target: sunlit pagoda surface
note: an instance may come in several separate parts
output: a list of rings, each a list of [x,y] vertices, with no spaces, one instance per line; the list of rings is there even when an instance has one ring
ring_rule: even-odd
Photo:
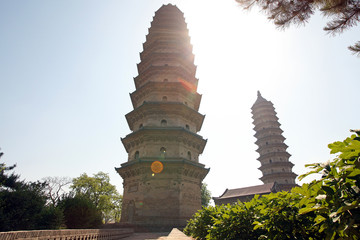
[[[252,109],[254,129],[256,133],[254,135],[257,139],[256,144],[258,147],[257,151],[260,155],[257,160],[259,160],[261,164],[259,169],[262,173],[262,177],[259,179],[264,183],[261,185],[251,186],[233,189],[226,189],[223,194],[218,197],[212,197],[216,205],[227,204],[233,204],[239,201],[245,202],[251,200],[256,195],[261,195],[283,191],[289,191],[296,186],[295,180],[297,176],[292,170],[294,164],[289,161],[290,155],[287,151],[288,146],[284,143],[285,139],[282,134],[278,117],[276,116],[276,112],[272,102],[267,100],[261,96],[259,91],[257,98],[251,109]]]
[[[297,176],[292,170],[294,164],[289,161],[290,155],[287,151],[288,146],[284,143],[285,139],[282,134],[283,132],[280,127],[280,124],[276,115],[276,112],[272,102],[267,100],[261,96],[260,92],[258,92],[258,96],[256,101],[252,107],[254,129],[257,134],[253,135],[257,138],[256,144],[258,147],[257,151],[260,155],[257,160],[260,161],[261,165],[259,169],[262,173],[261,181],[265,184],[276,182],[281,190],[289,191],[292,188],[296,186],[295,180]]]
[[[156,226],[183,227],[195,212],[201,208],[201,184],[209,170],[203,164],[199,163],[199,155],[203,152],[206,142],[198,133],[201,129],[204,118],[198,111],[201,99],[201,95],[197,91],[198,80],[195,76],[196,69],[188,32],[183,13],[174,5],[168,4],[161,7],[155,14],[140,56],[140,62],[138,66],[138,76],[134,78],[136,90],[130,95],[134,110],[128,113],[126,117],[129,127],[132,132],[121,140],[128,154],[128,160],[115,170],[123,177],[123,198],[121,222],[133,224],[140,226]]]

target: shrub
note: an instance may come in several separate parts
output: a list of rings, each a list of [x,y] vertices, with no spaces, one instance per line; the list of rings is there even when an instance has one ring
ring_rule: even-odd
[[[257,201],[252,201],[245,203],[239,202],[234,205],[223,205],[217,208],[216,219],[213,219],[213,225],[208,231],[207,239],[249,239],[247,240],[257,239],[263,233],[262,229],[254,229],[253,223],[257,215],[257,208],[256,210]]]
[[[277,240],[290,239],[310,239],[314,240],[321,239],[359,239],[360,217],[360,133],[357,131],[357,135],[353,135],[342,142],[336,142],[328,145],[332,154],[339,154],[333,161],[323,164],[318,163],[309,165],[313,170],[301,176],[300,179],[314,173],[322,173],[321,178],[303,186],[294,188],[291,192],[272,193],[268,195],[256,196],[249,202],[204,208],[196,213],[185,228],[185,233],[198,239],[271,239]]]
[[[200,210],[194,214],[193,218],[189,220],[187,225],[184,230],[184,233],[189,236],[191,236],[197,239],[206,239],[206,237],[208,233],[209,228],[212,227],[213,223],[214,223],[215,215],[218,214],[219,207],[207,206],[209,207],[204,207]]]
[[[76,197],[68,196],[60,201],[59,206],[63,211],[66,228],[75,229],[98,228],[102,224],[102,220],[101,213],[89,199],[84,196],[77,195]]]

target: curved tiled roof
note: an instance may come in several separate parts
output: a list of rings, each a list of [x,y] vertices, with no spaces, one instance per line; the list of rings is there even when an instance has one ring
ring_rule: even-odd
[[[224,193],[218,198],[220,199],[229,198],[233,198],[243,196],[247,196],[259,194],[265,194],[270,193],[274,191],[276,186],[276,183],[269,183],[267,184],[259,185],[241,188],[233,189],[226,189]]]

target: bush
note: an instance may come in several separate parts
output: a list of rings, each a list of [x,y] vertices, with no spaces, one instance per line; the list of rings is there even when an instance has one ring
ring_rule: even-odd
[[[58,207],[56,207],[52,205],[48,206],[46,206],[41,213],[39,218],[38,221],[38,227],[35,229],[60,229],[64,224],[64,216],[62,211],[63,210]]]
[[[216,214],[219,214],[219,208],[218,206],[214,207],[212,206],[208,206],[210,207],[204,207],[196,213],[194,214],[193,218],[189,220],[187,225],[184,229],[183,232],[187,235],[191,236],[197,239],[206,239],[206,237],[211,226],[213,225]]]
[[[207,239],[249,239],[247,240],[257,239],[261,235],[263,231],[259,229],[254,230],[253,222],[257,215],[256,212],[256,200],[248,203],[243,203],[239,202],[234,205],[224,205],[217,207],[218,211],[217,210],[216,218],[212,227],[208,229]]]
[[[259,197],[257,194],[250,202],[239,202],[233,205],[226,205],[204,208],[196,213],[184,230],[184,233],[197,239],[222,239],[226,240],[239,239],[276,239],[280,240],[285,239],[324,239],[324,234],[319,232],[319,227],[314,225],[316,215],[310,212],[306,214],[299,214],[300,206],[305,206],[302,200],[301,189],[290,193],[286,192],[273,193]]]
[[[63,211],[65,223],[66,227],[70,229],[77,229],[98,228],[102,223],[102,219],[101,212],[98,210],[96,208],[92,201],[87,198],[83,196],[78,195],[74,197],[70,196],[66,197],[60,201],[59,206]]]
[[[342,142],[337,142],[328,145],[332,154],[339,154],[333,161],[323,164],[318,163],[308,165],[314,170],[301,176],[300,179],[314,173],[322,174],[320,179],[296,188],[289,192],[272,193],[268,195],[256,196],[249,202],[243,203],[239,202],[234,205],[226,205],[204,208],[195,214],[186,227],[184,233],[197,239],[272,239],[276,240],[291,239],[310,239],[314,240],[321,239],[359,239],[360,217],[360,133],[357,131],[357,135],[353,135]]]

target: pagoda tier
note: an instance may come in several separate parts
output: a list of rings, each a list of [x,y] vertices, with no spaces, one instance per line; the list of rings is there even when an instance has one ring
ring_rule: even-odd
[[[142,60],[146,59],[151,56],[155,53],[171,53],[181,55],[180,58],[184,58],[189,60],[190,61],[194,61],[194,55],[192,52],[192,45],[184,46],[182,46],[178,44],[179,40],[174,40],[170,42],[169,41],[161,40],[157,40],[142,46],[144,47],[144,51],[140,53],[140,59]]]
[[[283,132],[280,128],[280,124],[272,103],[263,98],[258,91],[258,96],[256,101],[252,107],[254,129],[257,133],[254,135],[257,139],[256,144],[258,147],[257,151],[260,155],[258,159],[262,165],[259,168],[263,176],[259,179],[265,184],[276,182],[282,190],[289,190],[296,185],[295,180],[297,175],[291,171],[294,165],[289,161],[290,155],[287,151],[288,146],[284,143],[285,139],[282,134]]]
[[[202,137],[181,127],[144,127],[128,135],[122,139],[123,144],[126,150],[129,154],[129,161],[133,160],[137,160],[137,158],[146,157],[158,157],[160,156],[176,158],[176,157],[185,158],[198,163],[198,156],[203,152],[206,142]]]
[[[197,91],[198,80],[195,76],[196,68],[188,31],[183,14],[176,6],[168,4],[161,7],[155,14],[140,56],[140,62],[138,66],[138,75],[134,79],[136,90],[130,94],[132,104],[134,109],[126,115],[127,122],[132,132],[121,140],[128,154],[127,162],[121,164],[117,171],[123,179],[123,185],[124,189],[121,222],[139,225],[143,228],[148,227],[152,229],[166,226],[170,229],[174,227],[184,227],[188,221],[197,210],[201,209],[201,184],[208,171],[203,164],[199,163],[199,156],[204,150],[207,140],[203,139],[198,133],[201,129],[205,116],[198,112],[201,100],[201,96]]]
[[[190,75],[195,75],[196,70],[196,66],[194,64],[190,63],[188,59],[184,58],[183,59],[181,54],[167,53],[152,53],[147,59],[140,62],[137,66],[139,74],[145,72],[148,68],[153,67],[179,67],[183,70]]]
[[[149,82],[145,85],[134,92],[130,94],[130,95],[134,109],[140,106],[146,101],[159,102],[169,101],[167,102],[177,102],[182,103],[197,111],[198,111],[201,99],[201,95],[194,91],[188,87],[188,82],[184,81],[184,83],[176,82]]]
[[[200,131],[205,116],[194,110],[186,105],[182,103],[174,102],[144,102],[143,104],[131,112],[126,115],[127,121],[131,130],[136,130],[136,128],[140,129],[145,126],[161,127],[165,127],[169,124],[170,125],[178,125],[183,126],[186,130],[197,133],[196,132]],[[170,122],[167,120],[176,120],[176,123]],[[161,121],[157,120],[161,117]]]

